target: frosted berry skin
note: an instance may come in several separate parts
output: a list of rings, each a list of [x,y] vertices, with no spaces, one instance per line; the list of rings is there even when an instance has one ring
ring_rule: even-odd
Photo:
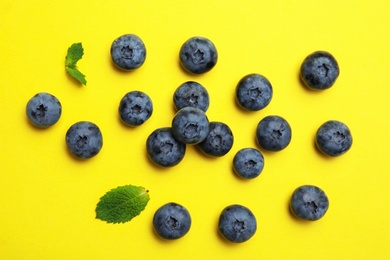
[[[172,121],[172,132],[175,138],[180,142],[187,144],[196,144],[201,142],[206,139],[209,132],[209,121],[205,113],[201,110],[197,108],[190,107],[186,107],[179,110],[174,117]]]
[[[173,100],[175,108],[179,110],[185,107],[193,107],[198,108],[205,112],[206,112],[209,106],[210,102],[209,95],[205,87],[197,82],[191,81],[187,81],[179,86],[174,93]]]
[[[117,67],[123,70],[129,71],[134,70],[142,66],[145,61],[146,57],[146,49],[144,44],[142,40],[137,35],[131,34],[126,34],[119,37],[114,40],[111,46],[111,56],[112,60]]]
[[[164,128],[159,128],[153,131],[149,136],[146,143],[147,153],[151,161],[157,165],[163,167],[171,167],[177,165],[184,158],[186,150],[186,145],[176,140],[173,135],[170,127],[162,127]]]
[[[329,88],[333,86],[335,82],[338,77],[340,72],[338,64],[336,60],[329,52],[323,51],[316,51],[306,57],[303,62],[300,69],[300,76],[302,80],[308,88],[315,90],[324,90]]]
[[[182,67],[187,71],[193,74],[201,74],[210,71],[216,64],[218,59],[218,55],[217,50],[214,44],[208,39],[204,37],[197,36],[189,39],[183,44],[180,50],[179,56]]]
[[[66,133],[66,143],[69,150],[74,156],[80,159],[88,159],[97,155],[100,151],[102,147],[103,143],[102,133],[97,125],[91,122],[85,121],[81,121],[74,124],[70,127]]]
[[[264,158],[262,154],[259,150],[252,148],[243,148],[237,152],[233,159],[233,168],[235,173],[239,176],[246,179],[251,179],[255,178],[259,176],[263,170],[264,166]]]
[[[352,144],[352,137],[351,132],[347,125],[339,121],[334,120],[330,120],[322,124],[317,131],[316,136],[316,144],[319,150],[325,154],[330,156],[335,157],[339,156],[345,153],[351,148]]]
[[[31,123],[35,126],[39,128],[47,128],[53,125],[60,119],[62,112],[62,107],[60,101],[56,97],[51,94],[44,92],[40,92],[33,96],[28,102],[26,106],[26,113],[27,117]]]
[[[250,111],[257,111],[262,109],[266,107],[270,102],[272,98],[273,92],[272,86],[268,79],[263,76],[259,74],[250,74],[243,77],[239,82],[236,87],[236,100],[239,105],[243,108]]]
[[[294,215],[301,219],[313,221],[317,220],[323,217],[327,211],[329,207],[329,201],[327,196],[323,190],[316,186],[312,185],[304,185],[297,188],[293,193],[290,202],[290,208]]]
[[[155,213],[153,219],[153,226],[155,231],[161,238],[169,240],[179,239],[180,238],[187,234],[190,229],[191,225],[191,217],[189,211],[183,206],[174,202],[170,202],[160,207]]]
[[[263,148],[270,151],[280,151],[286,148],[289,144],[291,140],[292,136],[292,131],[290,126],[288,122],[283,118],[279,116],[267,116],[260,121],[257,127],[256,132],[256,139],[259,145]]]
[[[147,94],[140,91],[131,91],[126,94],[121,100],[119,106],[119,114],[122,121],[126,124],[132,126],[137,126],[141,125],[148,120],[151,116],[153,112],[153,106],[151,98]]]
[[[233,134],[230,128],[227,124],[220,122],[210,122],[209,127],[209,132],[206,138],[201,142],[198,145],[201,151],[207,155],[215,157],[219,157],[223,156],[228,153],[231,149],[233,145],[234,139]]]
[[[231,242],[236,243],[241,243],[246,241],[250,239],[255,233],[257,229],[257,222],[255,217],[251,210],[246,207],[241,205],[234,204],[224,208],[220,215],[218,226],[218,229],[221,235]]]

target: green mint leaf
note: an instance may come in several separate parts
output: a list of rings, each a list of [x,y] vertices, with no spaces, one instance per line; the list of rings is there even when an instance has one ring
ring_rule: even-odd
[[[120,186],[109,191],[101,198],[97,205],[96,210],[96,218],[100,219],[109,223],[124,223],[129,221],[133,218],[141,213],[145,208],[150,198],[148,192],[144,187],[129,185]]]
[[[84,50],[82,46],[82,43],[74,43],[68,48],[67,55],[65,59],[65,69],[70,75],[83,84],[86,85],[86,81],[85,77],[77,68],[77,63],[82,57],[84,53]]]
[[[83,46],[82,48],[82,43],[74,43],[68,49],[66,58],[65,62],[65,66],[68,67],[75,67],[78,61],[79,60],[81,59],[84,53]]]
[[[81,83],[85,85],[86,85],[87,81],[86,83],[85,75],[80,72],[77,68],[66,67],[65,69],[70,75]]]

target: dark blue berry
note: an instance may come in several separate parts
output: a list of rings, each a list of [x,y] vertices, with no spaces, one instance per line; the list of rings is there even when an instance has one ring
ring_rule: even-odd
[[[160,207],[155,213],[153,219],[153,226],[156,233],[163,239],[172,240],[180,238],[187,234],[190,229],[191,225],[191,217],[187,209],[181,205],[176,203],[170,202]]]
[[[256,138],[259,145],[263,148],[270,151],[278,151],[282,150],[287,147],[290,142],[292,137],[292,133],[291,128],[287,121],[283,118],[279,116],[267,116],[260,121],[257,127],[256,132]]]
[[[201,110],[197,108],[190,107],[186,107],[179,110],[174,117],[172,121],[172,132],[175,138],[179,141],[185,144],[196,144],[202,142],[207,136],[209,132],[209,121],[205,113]]]
[[[264,158],[262,154],[259,150],[252,148],[245,148],[238,151],[234,157],[233,162],[233,168],[235,173],[239,176],[247,179],[251,179],[255,178],[260,175],[264,167]]]
[[[290,203],[290,208],[294,215],[302,219],[306,220],[310,220],[312,221],[317,220],[323,217],[327,211],[329,206],[329,202],[328,198],[324,192],[318,187],[311,185],[304,185],[299,187],[293,192]]]
[[[320,151],[327,155],[335,157],[343,154],[347,152],[351,148],[352,144],[352,136],[349,128],[343,123],[339,121],[334,120],[330,120],[321,125],[317,131],[316,136],[316,144]]]
[[[184,157],[186,150],[186,145],[176,140],[172,133],[171,128],[166,127],[157,129],[151,133],[147,139],[146,146],[148,155],[152,162],[160,166],[165,167],[171,167],[179,163]]]
[[[192,37],[185,42],[181,47],[179,56],[182,67],[189,72],[195,74],[201,74],[207,72],[213,68],[217,64],[218,54],[216,48],[212,42],[208,39],[204,37]]]
[[[126,34],[121,36],[114,40],[111,46],[111,56],[112,60],[117,67],[123,70],[127,70],[128,71],[136,69],[140,67],[144,62],[146,58],[146,49],[144,44],[142,40],[137,36],[133,34]]]
[[[305,58],[301,66],[300,73],[301,78],[305,85],[310,88],[316,90],[322,90],[327,89],[333,86],[340,73],[338,64],[334,57],[329,53],[325,51],[316,51]]]
[[[248,208],[241,205],[235,205],[231,205],[225,208],[220,215],[218,227],[219,232],[228,240],[235,243],[239,243],[244,242],[248,240],[255,234],[257,227],[257,223],[256,219],[254,215]]]
[[[140,91],[130,91],[121,99],[119,107],[119,114],[122,121],[127,124],[131,126],[138,126],[142,124],[149,119],[152,114],[153,110],[153,105],[150,97],[146,94]]]
[[[81,121],[72,125],[68,130],[66,134],[66,143],[68,148],[72,154],[78,158],[83,159],[87,159],[92,157],[98,154],[102,148],[103,142],[102,135],[100,130],[97,125],[91,122],[85,121]]]
[[[220,122],[209,122],[209,132],[207,136],[203,141],[198,144],[198,146],[203,153],[210,156],[219,157],[223,156],[228,153],[231,149],[233,145],[234,138],[231,130],[229,126],[224,123]]]
[[[206,89],[200,84],[193,81],[189,81],[182,84],[178,87],[174,93],[173,100],[175,108],[179,110],[185,107],[193,107],[198,108],[205,112],[206,112],[209,106],[210,100],[209,95]]]
[[[236,100],[241,107],[247,110],[252,111],[257,111],[262,109],[266,107],[270,103],[273,94],[273,90],[271,85],[267,78],[261,75],[257,74],[249,74],[242,78],[239,82],[236,87]]]
[[[61,115],[62,111],[62,107],[60,101],[56,97],[51,94],[44,92],[40,92],[33,96],[28,102],[26,106],[26,114],[30,122],[35,126],[41,128],[46,128],[51,126],[55,124],[59,119]]]

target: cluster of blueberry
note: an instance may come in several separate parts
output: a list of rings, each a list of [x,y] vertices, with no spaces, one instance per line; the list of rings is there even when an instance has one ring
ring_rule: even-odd
[[[151,161],[162,167],[171,167],[177,165],[184,157],[187,145],[195,145],[207,155],[217,157],[223,156],[229,152],[233,145],[233,135],[229,126],[221,122],[209,122],[206,113],[210,102],[207,90],[200,83],[189,81],[179,86],[173,94],[173,101],[177,112],[172,121],[171,127],[158,128],[149,135],[146,142],[146,150]],[[339,74],[338,64],[330,52],[318,51],[306,57],[301,66],[300,75],[306,86],[316,90],[323,90],[332,87]],[[202,37],[192,37],[183,44],[179,54],[180,62],[184,69],[193,74],[205,73],[214,67],[218,58],[217,50],[209,39]],[[222,211],[219,221],[219,231],[228,240],[234,242],[244,242],[254,235],[256,228],[256,218],[249,209],[241,205],[230,205]],[[257,111],[266,107],[271,102],[273,91],[270,82],[261,74],[248,74],[239,81],[236,88],[236,101],[244,110]],[[87,159],[96,155],[102,147],[102,135],[98,127],[91,122],[81,121],[71,126],[66,134],[66,143],[71,153],[81,159]],[[191,218],[187,210],[181,205],[171,202],[160,207],[154,215],[153,224],[157,234],[166,239],[174,239],[184,236],[191,226]],[[291,211],[298,217],[308,220],[317,220],[325,214],[329,205],[328,198],[320,188],[312,185],[304,185],[295,190],[291,199]],[[259,123],[256,130],[256,140],[261,148],[271,151],[281,151],[289,145],[293,133],[288,122],[282,117],[274,115],[263,118]],[[350,129],[342,122],[331,120],[321,125],[316,134],[316,144],[320,151],[330,156],[339,156],[348,151],[353,143]],[[117,67],[124,70],[133,70],[138,68],[144,63],[146,56],[146,48],[141,39],[133,34],[126,34],[115,39],[111,46],[111,59]],[[57,122],[61,115],[61,105],[58,99],[51,94],[42,92],[31,98],[27,104],[26,113],[31,123],[37,127],[46,128]],[[151,117],[153,110],[153,105],[149,96],[141,91],[131,91],[121,99],[118,111],[122,121],[131,126],[139,126]],[[233,160],[233,167],[236,174],[244,178],[251,179],[260,175],[264,166],[264,157],[257,148],[243,148],[236,153]]]

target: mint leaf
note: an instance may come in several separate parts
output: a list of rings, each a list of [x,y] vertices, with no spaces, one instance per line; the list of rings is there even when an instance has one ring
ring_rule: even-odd
[[[141,213],[145,208],[150,198],[148,192],[144,187],[129,185],[120,186],[109,191],[101,198],[97,205],[96,210],[96,218],[103,220],[109,223],[124,223],[129,221],[133,218]]]
[[[83,84],[86,85],[86,81],[85,77],[77,68],[77,63],[82,57],[84,53],[84,50],[82,46],[82,43],[74,43],[68,48],[67,55],[65,59],[65,70],[74,78]]]
[[[81,83],[85,85],[86,85],[86,82],[85,75],[81,73],[78,69],[69,67],[66,67],[65,69],[70,75]]]

